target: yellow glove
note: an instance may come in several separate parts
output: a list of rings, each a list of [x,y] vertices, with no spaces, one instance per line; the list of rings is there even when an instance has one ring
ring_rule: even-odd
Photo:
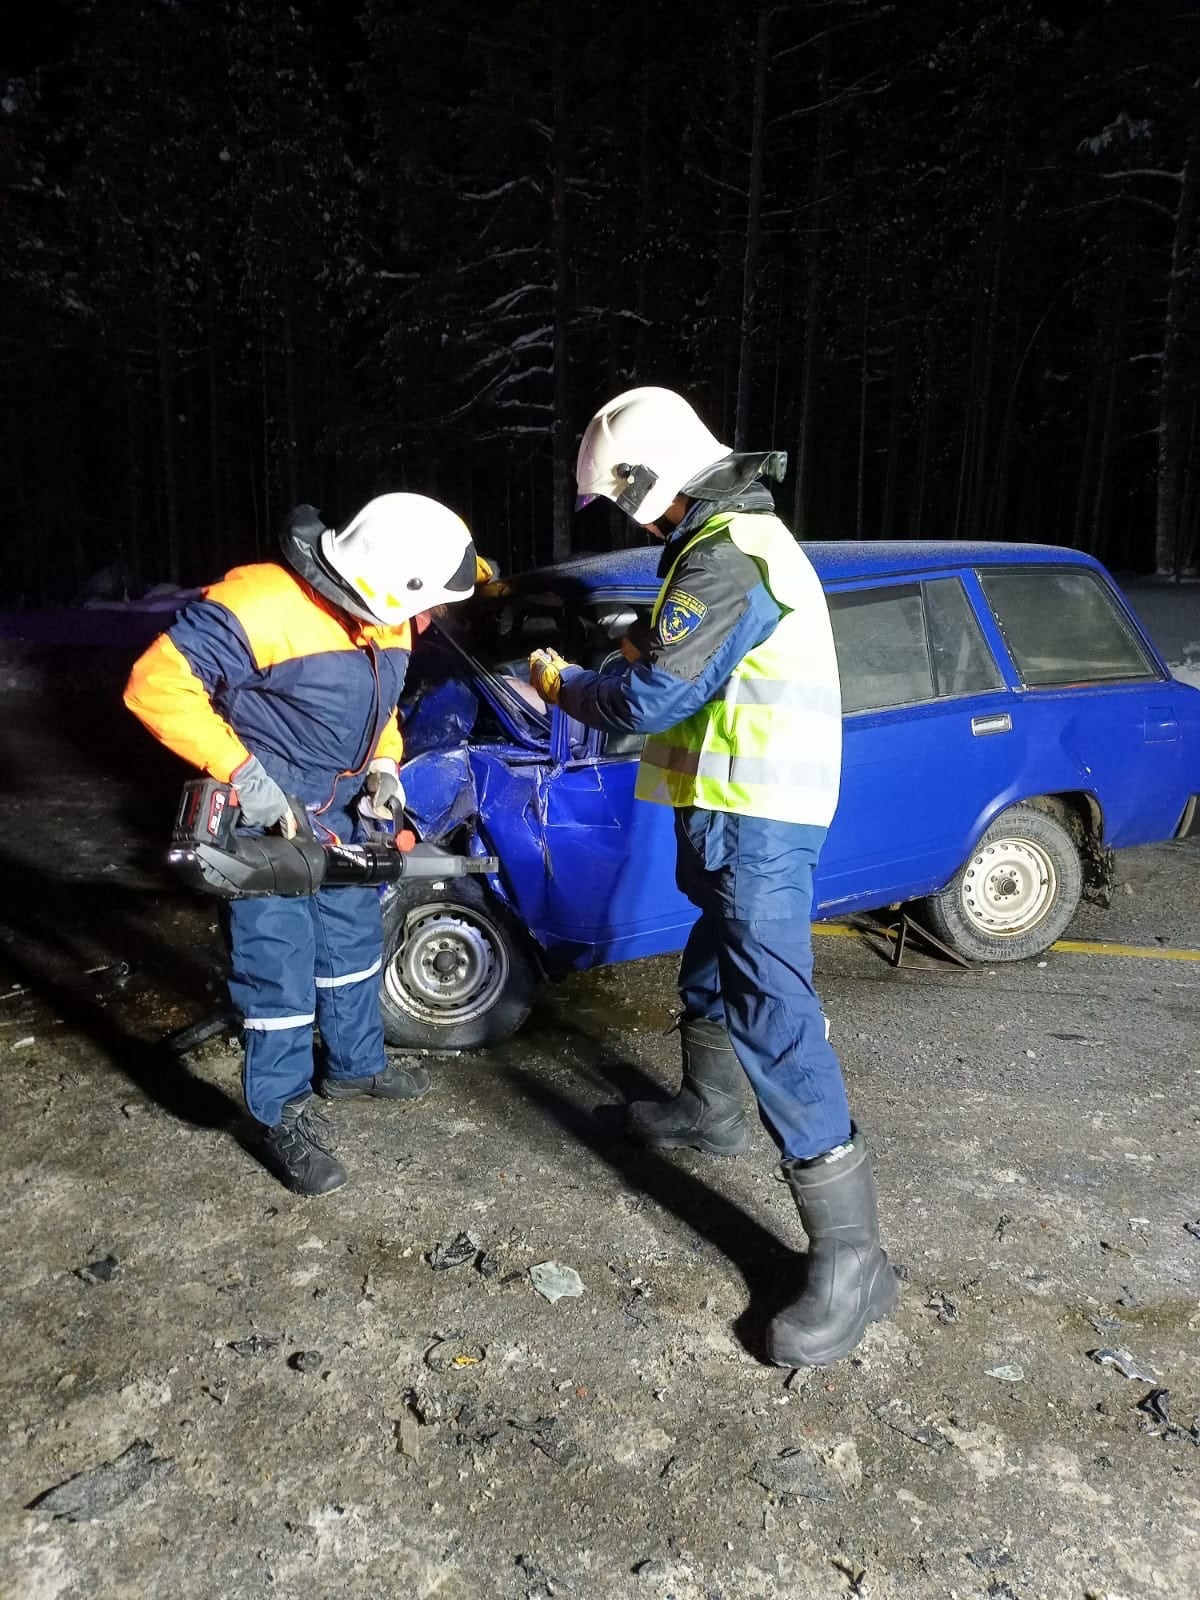
[[[557,703],[561,682],[561,670],[570,664],[553,649],[538,649],[529,656],[529,681],[535,690],[545,702],[552,705]]]
[[[477,553],[476,560],[475,585],[479,585],[489,583],[494,578],[494,569],[488,561]]]

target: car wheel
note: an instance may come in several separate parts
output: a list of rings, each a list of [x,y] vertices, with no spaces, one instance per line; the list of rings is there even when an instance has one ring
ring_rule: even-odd
[[[1059,938],[1077,911],[1082,891],[1082,866],[1077,845],[1068,829],[1056,816],[1030,805],[1015,805],[1004,812],[988,829],[967,862],[944,890],[924,901],[924,916],[932,931],[960,955],[975,962],[1015,961],[1040,954]]]
[[[436,1051],[474,1050],[494,1046],[511,1036],[525,1020],[537,993],[539,979],[522,930],[504,907],[473,880],[449,881],[434,891],[427,885],[400,886],[384,902],[384,963],[380,993],[386,1039],[396,1047]]]

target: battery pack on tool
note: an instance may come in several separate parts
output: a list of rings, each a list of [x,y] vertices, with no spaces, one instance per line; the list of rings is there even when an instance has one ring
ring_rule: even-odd
[[[442,880],[466,875],[497,872],[498,858],[455,855],[430,844],[418,843],[410,830],[376,835],[366,843],[321,842],[316,836],[304,805],[289,797],[295,833],[289,838],[278,832],[254,833],[238,828],[241,816],[234,787],[211,779],[192,779],[184,785],[172,833],[168,865],[199,892],[230,899],[267,896],[297,897],[311,895],[323,888],[354,885],[377,886],[405,879]]]

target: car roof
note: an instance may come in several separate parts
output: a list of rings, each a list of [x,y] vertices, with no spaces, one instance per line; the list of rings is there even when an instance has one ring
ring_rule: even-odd
[[[887,576],[899,576],[953,568],[1071,564],[1102,570],[1094,559],[1075,550],[1051,545],[953,540],[807,541],[801,545],[824,584]],[[661,545],[579,556],[551,566],[517,574],[507,581],[524,590],[564,582],[596,595],[658,590]]]

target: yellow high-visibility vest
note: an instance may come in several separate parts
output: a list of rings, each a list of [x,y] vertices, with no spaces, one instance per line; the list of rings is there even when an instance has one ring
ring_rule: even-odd
[[[657,625],[681,561],[701,542],[723,532],[760,567],[766,587],[785,612],[770,637],[742,658],[719,696],[667,731],[649,736],[643,748],[635,792],[638,798],[677,807],[689,806],[827,827],[836,809],[841,769],[841,698],[836,655],[827,603],[817,575],[796,541],[776,516],[737,513],[711,517],[685,546],[667,574],[652,612],[651,625]]]

